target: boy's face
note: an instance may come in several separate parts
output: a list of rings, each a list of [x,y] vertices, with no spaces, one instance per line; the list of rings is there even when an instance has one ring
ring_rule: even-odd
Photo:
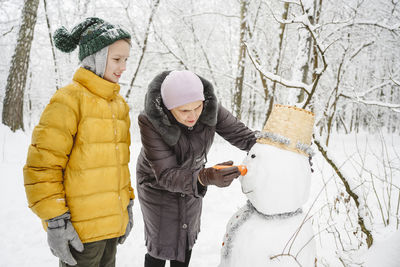
[[[110,82],[117,83],[122,74],[126,69],[126,62],[129,56],[130,52],[130,45],[127,41],[123,40],[118,40],[109,46],[106,67],[105,72],[103,78]]]

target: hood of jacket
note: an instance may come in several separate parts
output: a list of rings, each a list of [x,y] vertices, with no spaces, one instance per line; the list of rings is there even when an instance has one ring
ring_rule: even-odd
[[[172,146],[176,144],[180,137],[182,129],[175,121],[171,121],[167,113],[161,97],[161,85],[165,78],[172,71],[164,71],[156,76],[149,85],[145,98],[145,104],[144,113],[152,124],[159,132],[163,139],[168,145]],[[203,110],[199,118],[198,122],[202,123],[208,126],[214,126],[217,124],[218,102],[214,93],[214,89],[211,83],[207,80],[199,76],[200,79],[204,87],[204,101]]]

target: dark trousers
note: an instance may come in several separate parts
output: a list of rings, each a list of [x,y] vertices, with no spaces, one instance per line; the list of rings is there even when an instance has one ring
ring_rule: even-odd
[[[118,241],[118,238],[112,238],[114,239],[109,239],[88,243],[84,243],[84,250],[81,252],[76,251],[75,249],[70,246],[70,250],[72,255],[75,259],[77,261],[77,265],[72,266],[75,267],[115,267],[115,259]],[[65,263],[60,261],[59,266],[62,267],[70,267]]]
[[[151,256],[147,253],[145,256],[145,262],[144,266],[147,267],[164,267],[166,262],[166,260],[163,260],[155,258]],[[170,261],[170,267],[188,267],[189,265],[190,260],[192,251],[187,249],[185,257],[185,262],[181,262],[173,260]]]

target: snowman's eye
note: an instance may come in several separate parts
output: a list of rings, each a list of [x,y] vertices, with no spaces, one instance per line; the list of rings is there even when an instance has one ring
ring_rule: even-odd
[[[257,155],[253,154],[252,153],[251,158],[255,158],[256,156]]]

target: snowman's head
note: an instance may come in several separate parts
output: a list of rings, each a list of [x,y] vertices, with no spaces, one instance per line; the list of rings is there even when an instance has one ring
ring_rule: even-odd
[[[309,192],[311,172],[307,157],[303,155],[290,151],[285,150],[269,145],[256,143],[249,152],[243,163],[247,166],[247,174],[240,179],[243,192],[257,210],[265,214],[274,214],[294,211],[301,207],[307,200]]]
[[[275,214],[295,211],[303,205],[307,200],[309,192],[311,172],[308,160],[309,146],[311,142],[311,137],[314,119],[314,115],[311,112],[291,106],[275,105],[262,132],[258,134],[257,143],[252,147],[243,163],[247,166],[248,171],[246,176],[240,178],[243,192],[258,211],[267,214]]]

